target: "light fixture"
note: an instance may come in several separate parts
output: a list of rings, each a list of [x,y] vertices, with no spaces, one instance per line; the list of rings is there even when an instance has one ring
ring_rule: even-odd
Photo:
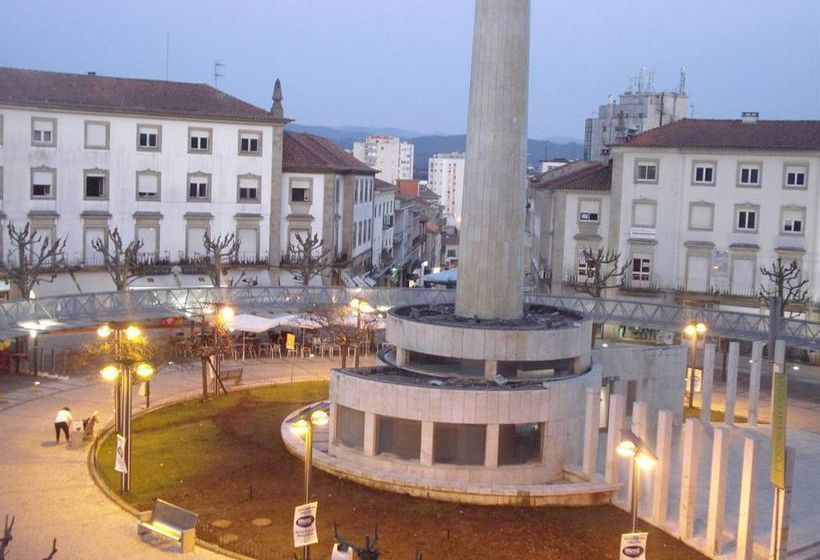
[[[800,369],[799,366],[795,365],[791,368],[795,371],[798,371]]]
[[[109,381],[115,381],[119,376],[119,372],[118,368],[114,365],[107,365],[100,370],[100,374],[104,380]]]
[[[135,371],[138,377],[142,379],[147,379],[153,375],[155,371],[152,365],[145,363],[141,363],[136,366]]]
[[[141,336],[142,332],[137,326],[133,325],[129,325],[125,330],[125,335],[128,340],[132,341],[137,340]]]
[[[219,312],[220,318],[223,322],[228,323],[232,322],[235,317],[235,313],[232,307],[226,306],[221,308]]]
[[[315,410],[311,415],[310,419],[311,423],[315,426],[327,426],[329,422],[329,417],[328,413],[324,410]]]
[[[37,330],[33,329],[32,329],[30,330],[29,331],[29,337],[33,339],[37,337]]]
[[[290,428],[292,433],[299,436],[304,436],[311,427],[306,419],[302,418],[291,424]]]
[[[623,457],[634,457],[637,449],[634,443],[630,440],[622,440],[616,448],[616,452]]]
[[[97,329],[97,334],[99,337],[104,339],[109,337],[113,331],[112,331],[111,327],[107,324],[104,324]]]
[[[640,451],[635,459],[638,466],[643,470],[651,470],[657,464],[657,459],[652,455],[644,451]]]

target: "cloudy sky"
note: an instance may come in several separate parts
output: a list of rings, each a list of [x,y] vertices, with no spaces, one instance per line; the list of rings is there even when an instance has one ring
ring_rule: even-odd
[[[465,129],[474,0],[290,0],[178,1],[0,0],[0,66],[164,79],[166,71],[166,34],[170,34],[170,79],[213,83],[213,62],[225,63],[219,87],[257,105],[268,107],[274,78],[283,79],[287,115],[304,124],[397,127],[422,132],[460,133]],[[820,119],[820,0],[688,0],[679,2],[576,0],[532,0],[530,136],[583,138],[584,120],[611,94],[619,93],[642,66],[654,71],[656,89],[676,89],[681,65],[688,69],[687,87],[696,117],[733,118],[745,110],[758,110],[763,118]]]

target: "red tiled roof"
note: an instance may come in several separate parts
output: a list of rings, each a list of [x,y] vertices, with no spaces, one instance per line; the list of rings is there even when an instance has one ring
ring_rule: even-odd
[[[753,123],[745,123],[739,120],[683,119],[672,123],[647,131],[629,140],[624,146],[632,147],[689,148],[768,150],[820,150],[820,121],[789,121],[759,120]]]
[[[612,177],[612,166],[599,163],[583,161],[584,162],[574,162],[563,167],[544,173],[533,183],[532,187],[554,190],[607,191],[611,191]],[[578,169],[566,168],[570,165]]]
[[[236,98],[205,84],[139,79],[118,78],[84,74],[74,74],[7,68],[0,68],[0,104],[41,108],[114,113],[132,113],[165,116],[182,116],[201,119],[222,119],[252,121],[268,123],[281,122],[267,111]]]
[[[352,155],[340,148],[329,139],[305,133],[298,133],[285,130],[283,144],[283,170],[292,172],[296,171],[323,172],[328,171],[342,173],[376,174],[376,171],[357,159]]]

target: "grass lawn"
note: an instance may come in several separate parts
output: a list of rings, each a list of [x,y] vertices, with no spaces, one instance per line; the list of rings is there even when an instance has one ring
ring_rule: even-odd
[[[701,419],[701,409],[698,407],[684,407],[684,419],[693,418]],[[712,423],[723,423],[725,420],[725,412],[721,410],[717,410],[711,409],[710,414]],[[748,421],[747,417],[739,414],[735,414],[735,423],[747,423]],[[766,424],[769,422],[758,421],[759,424]]]
[[[280,421],[299,405],[327,397],[327,382],[316,382],[236,392],[204,404],[196,401],[175,405],[136,419],[133,425],[131,503],[148,510],[153,499],[158,497],[200,513],[199,536],[215,542],[239,538],[224,547],[265,560],[292,560],[292,507],[303,502],[303,463],[287,452],[279,436]],[[313,560],[328,560],[333,541],[333,520],[338,521],[342,536],[361,545],[366,534],[372,534],[374,522],[378,521],[382,556],[386,560],[412,560],[417,549],[423,553],[425,560],[512,559],[562,560],[617,559],[620,533],[630,528],[630,515],[610,506],[583,508],[509,508],[470,506],[437,502],[372,490],[314,470],[312,498],[319,501],[319,544],[312,547]],[[703,557],[661,531],[642,525],[641,530],[649,530],[648,553],[653,559],[699,559]],[[114,438],[109,437],[100,447],[98,458],[102,477],[111,488],[118,489],[118,474],[113,471]],[[228,529],[214,529],[210,522],[225,518],[233,523]],[[265,528],[252,525],[252,519],[269,518],[273,523]]]

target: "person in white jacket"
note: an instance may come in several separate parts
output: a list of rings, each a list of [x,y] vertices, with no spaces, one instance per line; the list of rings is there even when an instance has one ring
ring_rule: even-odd
[[[65,435],[66,442],[69,442],[69,426],[72,421],[72,415],[70,409],[67,407],[63,407],[58,412],[55,418],[54,423],[57,444],[60,442],[60,432],[63,431]]]

